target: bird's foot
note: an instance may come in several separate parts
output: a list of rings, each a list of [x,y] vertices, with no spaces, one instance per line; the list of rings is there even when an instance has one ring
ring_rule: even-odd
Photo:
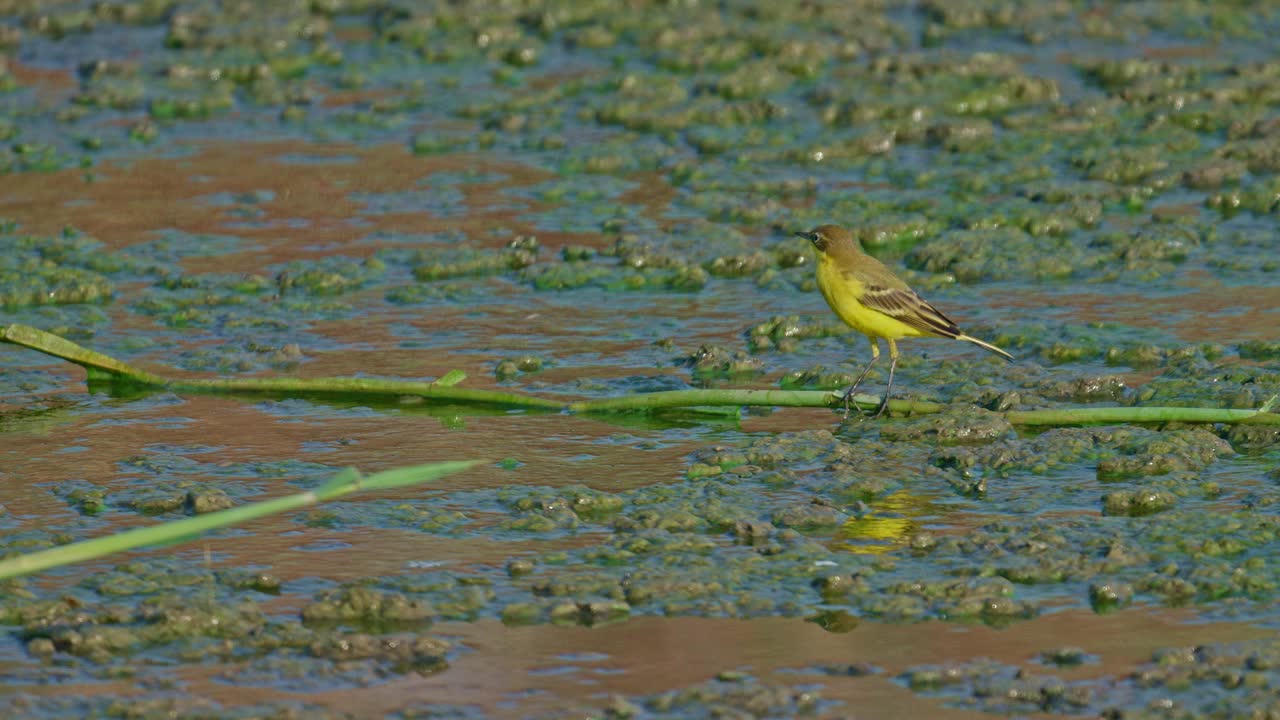
[[[882,416],[888,417],[890,415],[889,410],[889,398],[887,394],[881,402],[876,412],[870,416],[873,420]]]
[[[842,398],[843,412],[843,419],[847,420],[850,413],[852,398],[858,386],[856,385],[850,387],[848,391],[845,392]]]

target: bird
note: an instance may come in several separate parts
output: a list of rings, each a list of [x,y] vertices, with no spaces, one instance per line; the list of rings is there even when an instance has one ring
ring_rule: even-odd
[[[879,338],[887,340],[891,363],[884,399],[873,417],[879,417],[887,410],[899,353],[895,340],[910,337],[941,337],[973,343],[1012,362],[1014,357],[997,346],[963,333],[954,322],[924,299],[880,261],[864,252],[859,243],[846,228],[826,223],[809,231],[794,233],[810,241],[818,252],[816,275],[818,287],[834,313],[851,328],[867,336],[871,345],[872,357],[843,397],[844,413],[847,419],[852,395],[880,356]]]

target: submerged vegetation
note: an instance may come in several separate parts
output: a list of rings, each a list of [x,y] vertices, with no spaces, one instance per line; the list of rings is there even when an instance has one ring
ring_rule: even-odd
[[[0,5],[0,187],[0,334],[0,563],[73,555],[98,538],[197,525],[325,487],[341,467],[398,468],[445,456],[495,458],[445,482],[326,502],[169,550],[0,581],[0,704],[25,717],[344,717],[348,709],[400,718],[535,715],[543,698],[583,716],[651,717],[868,714],[942,716],[952,707],[998,714],[1248,717],[1275,712],[1276,646],[1260,629],[1275,624],[1280,456],[1280,350],[1275,331],[1280,70],[1273,53],[1280,17],[1264,4],[1181,0],[731,2],[267,2],[15,0]],[[836,222],[972,333],[1018,357],[1007,366],[944,343],[904,342],[891,418],[840,423],[829,409],[866,359],[865,343],[828,316],[814,282],[812,250],[791,232]],[[869,654],[814,664],[814,632],[861,632]],[[983,646],[981,627],[951,638],[957,661],[936,658],[937,621],[1002,626],[999,644]],[[733,644],[742,654],[674,669],[690,677],[672,687],[670,658]],[[617,670],[654,693],[603,698]],[[783,617],[764,654],[736,641]],[[705,640],[716,618],[735,618],[733,643]],[[874,632],[918,630],[896,655]],[[587,653],[560,626],[595,626]],[[89,369],[86,389],[60,358]],[[1036,632],[1069,627],[1069,644]],[[662,657],[627,661],[652,644]],[[623,619],[645,627],[609,635]]]

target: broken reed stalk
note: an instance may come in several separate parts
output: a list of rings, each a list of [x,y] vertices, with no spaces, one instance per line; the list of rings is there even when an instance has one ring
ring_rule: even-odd
[[[840,392],[820,390],[698,389],[646,393],[614,398],[571,401],[511,392],[454,387],[465,376],[454,371],[434,382],[423,382],[352,378],[225,378],[191,379],[168,378],[142,370],[49,333],[26,326],[15,324],[0,328],[0,341],[14,343],[85,367],[90,378],[128,386],[203,393],[286,394],[396,398],[412,396],[442,404],[476,404],[518,409],[594,414],[653,411],[667,409],[718,406],[746,406],[836,408],[843,404]],[[1096,407],[1008,411],[1001,414],[1012,424],[1024,426],[1178,422],[1193,423],[1239,423],[1280,425],[1280,413],[1273,413],[1274,398],[1258,410],[1181,407]],[[924,401],[890,400],[889,411],[899,414],[932,414],[944,411],[949,405]],[[851,399],[860,412],[877,409],[881,398],[860,393]]]
[[[0,561],[0,581],[142,547],[168,544],[188,540],[210,530],[238,525],[259,518],[305,507],[361,491],[389,490],[435,480],[472,467],[480,461],[452,461],[388,470],[365,478],[353,468],[347,468],[319,487],[308,491],[220,511],[146,527],[132,529],[106,536],[12,557]]]

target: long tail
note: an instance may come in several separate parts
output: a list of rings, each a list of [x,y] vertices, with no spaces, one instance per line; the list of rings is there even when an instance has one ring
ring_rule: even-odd
[[[1008,361],[1014,361],[1014,357],[1009,353],[994,345],[968,335],[961,334],[956,336],[956,339],[969,342],[977,345],[996,354],[1001,356]]]

